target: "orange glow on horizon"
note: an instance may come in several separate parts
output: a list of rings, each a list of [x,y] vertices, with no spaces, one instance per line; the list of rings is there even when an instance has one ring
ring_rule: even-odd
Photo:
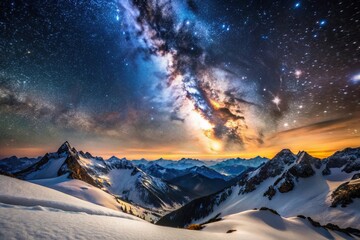
[[[244,158],[249,158],[259,156],[270,158],[283,149],[288,148],[296,154],[299,151],[305,151],[316,157],[323,158],[331,155],[337,151],[349,147],[360,147],[360,133],[358,130],[358,117],[349,119],[342,119],[333,121],[317,123],[299,128],[292,129],[266,136],[263,144],[256,146],[257,145],[246,146],[241,150],[228,150],[222,141],[209,137],[203,135],[203,139],[194,138],[187,141],[147,146],[141,143],[135,142],[125,141],[121,143],[112,143],[108,141],[83,141],[76,139],[69,139],[70,144],[78,150],[88,151],[95,156],[100,156],[106,159],[112,156],[116,156],[120,158],[125,157],[129,159],[139,159],[144,158],[150,160],[164,158],[176,160],[183,158],[194,158],[206,160],[210,160],[239,157]],[[0,146],[0,158],[8,157],[15,155],[19,157],[35,157],[42,156],[47,152],[55,152],[60,145],[65,140],[49,146],[49,142],[41,147],[35,146]],[[211,128],[211,124],[207,122],[198,115],[192,120],[196,120],[201,123],[203,128]]]

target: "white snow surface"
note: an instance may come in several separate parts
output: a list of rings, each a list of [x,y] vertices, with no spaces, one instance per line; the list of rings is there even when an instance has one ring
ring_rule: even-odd
[[[74,179],[68,179],[66,174],[55,178],[49,179],[33,180],[29,182],[31,182],[47,187],[51,188],[86,201],[99,205],[115,210],[120,210],[120,206],[113,196],[103,191],[102,190],[82,181]]]
[[[118,211],[127,212],[131,211],[134,216],[140,217],[148,221],[154,221],[158,220],[158,217],[153,215],[147,210],[143,208],[131,204],[115,198],[114,196],[100,189],[80,180],[72,179],[67,178],[67,174],[54,178],[48,179],[31,180],[30,182],[44,186],[64,193],[89,202],[108,208]]]
[[[277,192],[275,196],[270,200],[262,194],[276,181],[277,177],[268,179],[263,182],[252,192],[238,195],[240,188],[239,186],[232,186],[232,194],[223,202],[219,206],[215,207],[214,211],[205,218],[195,220],[194,223],[202,223],[214,217],[219,213],[223,216],[225,216],[261,207],[267,207],[276,210],[281,216],[288,217],[293,217],[299,215],[310,217],[322,224],[332,223],[344,228],[349,227],[360,229],[360,199],[353,199],[354,202],[343,208],[339,206],[335,208],[330,207],[331,203],[331,193],[339,186],[343,183],[349,181],[353,174],[347,174],[339,169],[331,168],[332,174],[324,177],[321,173],[322,167],[315,175],[308,178],[300,178],[293,190],[286,193]]]
[[[142,239],[156,240],[181,239],[198,240],[229,239],[346,239],[351,238],[344,234],[314,227],[304,220],[292,218],[286,219],[266,211],[249,211],[225,217],[222,221],[209,224],[201,231],[194,231],[157,226],[141,220],[130,215],[122,213],[80,200],[57,191],[31,183],[0,175],[0,239],[125,239],[129,240]],[[225,233],[231,229],[236,231],[232,233]]]
[[[58,171],[65,161],[66,160],[66,156],[61,156],[63,157],[55,158],[51,158],[40,170],[32,172],[30,174],[26,176],[26,179],[36,179],[53,178],[57,176],[58,176]]]
[[[28,182],[0,175],[0,203],[20,206],[31,207],[41,206],[47,208],[55,209],[59,211],[64,211],[84,213],[95,215],[121,217],[141,221],[140,219],[134,216],[130,215],[91,203],[71,196],[52,189]]]
[[[237,236],[237,239],[256,239],[260,240],[275,239],[341,239],[346,238],[350,239],[350,236],[337,232],[326,230],[328,229],[314,227],[308,220],[296,217],[288,218],[284,218],[268,211],[249,210],[244,212],[224,217],[221,221],[216,222],[205,225],[205,228],[201,231],[216,233],[221,233],[225,230],[236,230],[229,234]],[[253,236],[249,235],[253,232]]]

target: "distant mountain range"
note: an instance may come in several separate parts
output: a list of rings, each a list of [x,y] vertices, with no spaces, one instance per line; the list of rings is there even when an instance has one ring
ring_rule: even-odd
[[[206,222],[232,214],[261,207],[266,207],[276,210],[280,215],[285,217],[301,215],[308,216],[323,224],[331,222],[342,227],[349,227],[360,228],[360,183],[360,148],[348,148],[322,160],[315,158],[303,151],[296,154],[286,149],[281,151],[272,159],[253,171],[248,172],[239,179],[237,184],[224,189],[217,193],[194,200],[177,210],[170,213],[159,220],[156,224],[177,227],[183,227],[189,224]]]
[[[287,149],[282,150],[272,159],[257,157],[248,160],[239,158],[228,159],[221,161],[203,161],[196,159],[182,159],[178,161],[162,159],[151,161],[143,159],[130,161],[124,158],[112,157],[108,159],[93,156],[88,152],[78,151],[66,142],[55,152],[46,154],[39,158],[22,158],[12,157],[0,160],[0,173],[28,181],[51,188],[90,202],[128,213],[160,225],[176,227],[185,227],[195,223],[201,226],[218,221],[231,215],[255,209],[271,209],[284,217],[311,217],[312,223],[317,222],[318,226],[329,224],[330,228],[348,228],[352,234],[360,228],[360,148],[348,148],[337,152],[326,159],[318,159],[305,152],[293,153]]]

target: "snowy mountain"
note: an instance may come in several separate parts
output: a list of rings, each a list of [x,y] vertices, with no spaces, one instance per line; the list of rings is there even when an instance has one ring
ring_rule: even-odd
[[[106,175],[97,176],[97,178],[102,180],[104,187],[110,192],[118,196],[122,199],[153,210],[156,211],[170,211],[179,207],[190,200],[186,193],[176,186],[167,183],[160,179],[147,174],[140,169],[136,167],[129,161],[125,159],[120,159],[113,157],[106,161],[105,161],[108,171]]]
[[[211,194],[221,190],[233,183],[231,178],[227,176],[223,175],[212,169],[203,165],[199,167],[200,166],[195,166],[188,168],[179,168],[181,169],[163,167],[155,163],[151,164],[139,164],[138,167],[149,175],[165,180],[173,185],[177,186],[186,191],[191,199]]]
[[[197,159],[187,158],[183,158],[177,161],[173,160],[169,160],[161,158],[160,159],[152,161],[148,161],[144,159],[136,160],[131,161],[137,166],[142,165],[148,167],[152,165],[156,165],[169,169],[182,170],[196,166],[203,166],[208,164],[204,161],[201,161]]]
[[[210,178],[201,174],[194,172],[190,172],[186,174],[169,180],[168,182],[172,184],[180,187],[188,192],[192,194],[192,198],[196,198],[206,196],[212,194],[221,190],[232,184],[232,181],[226,181],[222,178]]]
[[[219,221],[212,222],[202,225],[200,231],[195,231],[157,226],[127,214],[90,203],[57,191],[24,181],[0,175],[0,239],[126,239],[130,240],[141,239],[153,240],[164,239],[185,239],[192,240],[205,239],[209,240],[226,239],[327,239],[352,239],[353,236],[340,229],[334,230],[330,226],[324,228],[309,220],[300,217],[284,218],[266,210],[253,210],[225,217]],[[107,202],[102,192],[99,197],[99,201]]]
[[[221,217],[261,207],[267,207],[276,210],[281,216],[290,217],[301,215],[309,217],[323,224],[332,223],[344,227],[360,228],[360,201],[358,193],[358,183],[357,179],[360,169],[358,164],[360,157],[359,149],[345,149],[322,161],[309,155],[305,152],[300,152],[296,155],[289,150],[282,150],[272,159],[256,170],[246,173],[241,177],[237,184],[215,194],[194,200],[177,210],[160,219],[156,224],[182,227],[192,223],[202,223],[214,218]],[[343,208],[336,205],[346,203]]]
[[[249,159],[235,158],[222,161],[210,166],[210,168],[211,168],[225,175],[231,176],[235,176],[239,175],[250,168],[256,168],[260,166],[265,163],[269,159],[258,156],[257,157]]]
[[[191,199],[197,198],[199,197],[208,195],[219,191],[232,184],[231,178],[227,176],[223,175],[212,169],[204,165],[200,166],[194,166],[189,168],[185,168],[181,167],[180,169],[163,167],[155,163],[151,164],[139,164],[138,167],[145,172],[150,175],[165,180],[171,184],[179,187],[187,192]],[[176,164],[172,164],[173,167]]]
[[[147,209],[155,215],[161,215],[177,208],[189,201],[190,199],[186,192],[176,186],[169,184],[158,178],[150,176],[132,164],[132,162],[125,159],[120,159],[113,157],[107,160],[97,157],[93,157],[90,153],[78,152],[75,148],[71,148],[68,142],[65,142],[56,153],[48,153],[37,163],[15,174],[19,178],[32,181],[42,179],[53,179],[61,176],[65,176],[70,179],[77,179],[99,188],[113,195],[116,199],[130,203],[132,205]]]
[[[167,168],[180,169],[184,169],[191,168],[197,166],[197,167],[204,166],[205,164],[204,162],[197,159],[187,158],[183,158],[178,161],[173,162],[166,166]]]
[[[158,163],[155,163],[151,164],[141,164],[137,165],[137,167],[145,172],[150,175],[155,177],[160,178],[167,181],[174,178],[188,174],[187,169],[183,170],[180,170],[171,168],[167,168],[157,164]]]
[[[220,179],[227,180],[232,179],[210,168],[203,165],[204,166],[195,166],[186,170],[188,171],[186,172],[191,173],[198,174],[206,177],[212,179]]]
[[[20,158],[15,157],[17,156],[13,156],[11,157],[2,159],[1,161],[0,159],[0,171],[1,171],[12,174],[20,171],[25,169],[41,160],[41,157],[35,158],[26,158],[28,157]]]
[[[187,168],[180,167],[178,168],[173,168],[174,165],[175,167],[175,163],[171,164],[171,166],[170,167],[166,166],[164,167],[154,163],[151,164],[139,164],[138,167],[139,168],[150,175],[156,177],[166,180],[170,180],[179,177],[184,176],[190,173],[198,174],[210,179],[219,179],[228,180],[232,178],[227,176],[226,176],[204,165],[199,166],[195,166]],[[178,164],[182,165],[181,163]]]
[[[229,180],[240,175],[242,173],[250,169],[256,168],[265,163],[269,159],[265,158],[259,157],[248,159],[237,158],[229,159],[221,161],[201,161],[197,159],[183,158],[178,161],[162,159],[163,158],[153,161],[148,161],[144,159],[136,160],[132,161],[135,165],[147,173],[153,176],[166,180],[170,180],[177,177],[184,176],[190,173],[196,172],[201,175],[211,179],[218,178],[228,181]]]

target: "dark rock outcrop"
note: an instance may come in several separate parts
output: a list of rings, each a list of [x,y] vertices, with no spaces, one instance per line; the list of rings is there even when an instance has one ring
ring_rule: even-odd
[[[102,188],[100,187],[102,187],[101,183],[97,182],[89,175],[88,171],[83,168],[79,163],[78,160],[78,156],[74,155],[69,155],[66,159],[63,166],[60,169],[58,173],[59,176],[65,174],[65,173],[69,173],[69,178],[81,180],[96,187]]]
[[[273,186],[270,186],[267,191],[263,194],[263,196],[267,196],[270,201],[272,198],[276,193],[276,191]]]
[[[290,179],[285,179],[278,188],[279,192],[284,193],[291,191],[294,187],[294,182]]]
[[[258,169],[258,173],[252,177],[248,174],[243,177],[239,182],[239,186],[244,186],[239,192],[239,194],[243,194],[254,191],[258,185],[267,179],[271,177],[275,177],[282,173],[286,165],[292,164],[296,160],[296,156],[288,149],[284,149],[277,154],[273,159],[267,162]]]
[[[337,152],[331,156],[323,160],[325,167],[322,173],[323,175],[327,175],[331,174],[331,168],[343,168],[342,171],[349,173],[356,171],[360,171],[360,148],[347,148],[345,149]]]
[[[360,179],[358,179],[358,174],[355,174],[353,178],[355,177],[355,179],[348,182],[341,184],[336,190],[335,189],[331,195],[332,198],[332,202],[331,207],[336,207],[341,204],[341,207],[345,207],[350,204],[352,203],[354,198],[360,198]]]

